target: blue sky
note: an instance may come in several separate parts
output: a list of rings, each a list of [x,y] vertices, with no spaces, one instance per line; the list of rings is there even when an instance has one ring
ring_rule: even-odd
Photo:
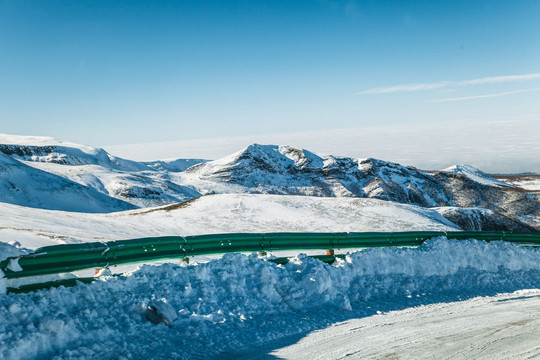
[[[540,115],[540,1],[255,1],[40,1],[0,0],[0,132],[13,134],[45,135],[92,145],[121,144],[323,130],[459,121],[471,119],[507,118]]]

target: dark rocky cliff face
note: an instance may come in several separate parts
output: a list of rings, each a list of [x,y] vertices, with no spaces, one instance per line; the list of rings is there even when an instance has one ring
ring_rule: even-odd
[[[25,158],[33,156],[42,156],[50,154],[54,152],[58,149],[58,146],[28,146],[5,144],[0,144],[0,152],[1,152],[7,155],[15,155],[20,157]]]

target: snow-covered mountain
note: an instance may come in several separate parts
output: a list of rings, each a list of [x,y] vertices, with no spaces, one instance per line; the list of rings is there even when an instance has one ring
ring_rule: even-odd
[[[432,208],[447,219],[461,228],[470,231],[520,231],[522,232],[535,231],[535,227],[496,213],[492,210],[479,208],[443,207],[440,207],[438,208]]]
[[[450,207],[456,209],[442,211],[443,215],[466,230],[479,229],[478,214],[482,214],[482,229],[501,228],[505,230],[530,228],[540,228],[540,208],[539,195],[496,179],[468,165],[459,165],[440,171],[426,171],[372,158],[362,159],[315,154],[307,150],[284,146],[253,144],[233,154],[214,161],[195,159],[182,159],[167,161],[137,162],[115,157],[104,150],[42,137],[0,136],[0,154],[6,170],[0,173],[3,189],[0,193],[0,201],[27,206],[85,212],[107,212],[164,205],[184,201],[206,194],[271,194],[325,197],[352,197],[371,198],[426,207]],[[40,184],[28,186],[27,178],[32,178]],[[60,196],[58,189],[71,188]],[[468,209],[479,209],[480,213]]]
[[[48,209],[57,209],[86,212],[109,212],[142,207],[157,206],[191,199],[200,195],[197,191],[170,181],[167,174],[185,170],[187,167],[205,160],[191,159],[181,159],[170,161],[137,162],[116,157],[102,149],[66,142],[44,137],[23,137],[2,135],[0,140],[6,143],[0,145],[0,152],[13,166],[26,169],[28,178],[34,173],[49,174],[49,179],[40,181],[41,186],[37,188],[41,190],[48,201],[29,200],[29,194],[24,193],[0,195],[0,199],[5,202]],[[89,197],[95,197],[95,192],[100,195],[93,206],[89,206],[79,198],[72,198],[65,193],[60,200],[54,190],[66,182],[82,185],[78,192],[89,192]],[[25,184],[24,175],[16,178],[4,172],[0,176],[16,186]],[[68,200],[73,206],[62,207]]]
[[[18,161],[0,152],[0,201],[23,206],[58,210],[88,212],[105,212],[125,210],[136,208],[132,204],[107,196],[92,188],[51,173],[34,168]]]
[[[540,203],[537,196],[493,178],[471,166],[456,166],[445,170],[428,172],[394,163],[370,158],[366,159],[316,155],[306,150],[283,146],[260,145],[254,144],[236,153],[221,159],[193,166],[180,175],[182,182],[190,184],[203,194],[208,193],[239,192],[277,194],[296,194],[316,196],[330,196],[365,197],[429,207],[443,207],[483,208],[491,210],[493,215],[508,217],[515,223],[525,222],[533,226],[538,226],[530,220],[540,217]]]
[[[262,145],[254,144],[234,154],[218,160],[197,165],[188,169],[184,178],[188,182],[195,177],[204,182],[201,191],[224,192],[223,184],[231,185],[230,191],[239,191],[239,187],[250,193],[291,194],[322,196],[368,197],[414,204],[422,206],[434,206],[450,202],[443,190],[431,175],[421,172],[414,168],[374,159],[357,159],[353,158],[317,155],[306,150],[285,146]],[[220,184],[213,188],[212,183]]]

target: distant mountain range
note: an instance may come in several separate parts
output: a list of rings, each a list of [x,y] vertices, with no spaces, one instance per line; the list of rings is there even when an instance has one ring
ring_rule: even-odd
[[[181,159],[170,161],[137,162],[116,157],[103,150],[41,137],[21,137],[2,135],[0,139],[0,202],[45,209],[95,213],[101,213],[164,205],[184,201],[208,194],[270,194],[327,197],[349,197],[370,198],[431,208],[464,230],[509,230],[532,231],[540,229],[540,192],[525,189],[508,182],[496,179],[471,166],[461,165],[438,171],[426,171],[372,158],[362,159],[315,154],[307,150],[284,146],[254,144],[233,154],[217,160]]]

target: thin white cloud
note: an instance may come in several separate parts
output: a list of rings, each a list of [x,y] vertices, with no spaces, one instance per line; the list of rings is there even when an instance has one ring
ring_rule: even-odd
[[[494,83],[513,82],[526,81],[540,79],[540,73],[535,73],[531,74],[515,75],[504,76],[500,76],[483,78],[470,80],[461,81],[456,85],[464,86],[468,85],[489,84]]]
[[[435,89],[442,88],[448,86],[448,82],[439,82],[437,83],[424,83],[410,84],[400,85],[389,87],[383,87],[370,89],[357,93],[360,94],[378,94],[398,92],[407,92],[425,90]]]
[[[399,92],[406,92],[438,89],[453,86],[464,86],[499,83],[515,82],[528,81],[540,79],[540,73],[532,73],[530,74],[499,76],[457,81],[444,81],[429,83],[416,83],[399,85],[387,87],[381,87],[369,89],[356,93],[360,95],[369,94],[381,94]]]
[[[480,95],[464,97],[459,97],[449,98],[437,99],[429,102],[436,103],[462,101],[478,99],[498,97],[527,92],[536,91],[540,90],[540,88],[535,88],[533,89],[526,89],[511,91],[504,92],[491,94]]]

